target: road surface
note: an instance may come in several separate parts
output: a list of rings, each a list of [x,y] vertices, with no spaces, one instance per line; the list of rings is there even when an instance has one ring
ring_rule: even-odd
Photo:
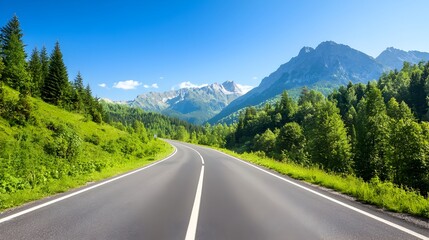
[[[157,239],[335,239],[428,239],[429,230],[395,218],[382,212],[355,202],[254,166],[211,149],[172,141],[168,141],[177,148],[172,156],[155,164],[125,175],[78,189],[50,198],[35,202],[0,215],[0,239]]]

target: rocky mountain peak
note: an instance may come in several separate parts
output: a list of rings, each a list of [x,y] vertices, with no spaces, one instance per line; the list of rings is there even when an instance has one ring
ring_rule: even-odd
[[[299,55],[303,55],[311,52],[315,50],[314,49],[310,47],[304,47],[300,50]]]
[[[222,83],[223,88],[227,91],[233,93],[239,93],[239,94],[243,92],[243,90],[233,81],[224,81],[226,82]]]

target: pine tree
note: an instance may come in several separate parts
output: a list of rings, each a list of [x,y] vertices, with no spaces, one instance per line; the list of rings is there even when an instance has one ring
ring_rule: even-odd
[[[2,81],[8,84],[13,88],[21,91],[29,88],[29,84],[30,76],[27,71],[26,56],[22,39],[23,34],[17,17],[15,15],[0,31],[0,37],[1,55],[3,59],[5,67],[2,76]]]
[[[73,91],[72,100],[73,110],[77,110],[75,111],[80,112],[83,110],[84,110],[84,100],[86,97],[85,89],[83,83],[83,79],[80,72],[79,71],[73,83]]]
[[[43,46],[40,52],[40,57],[42,77],[42,87],[44,81],[47,77],[49,73],[49,58],[46,47],[44,46]]]
[[[74,81],[73,86],[79,93],[79,94],[83,95],[85,90],[84,88],[83,79],[83,78],[80,72],[79,71]]]
[[[70,85],[68,81],[68,76],[66,67],[63,61],[62,54],[60,49],[59,42],[57,42],[50,58],[49,71],[48,75],[44,82],[42,90],[42,99],[47,102],[56,105],[64,105],[67,101],[67,97],[69,97],[69,92]]]
[[[13,34],[17,35],[20,40],[23,36],[22,29],[21,31],[19,20],[17,16],[15,14],[10,21],[3,27],[1,28],[0,33],[0,45],[5,46],[7,45],[7,43],[10,39]]]
[[[40,97],[40,94],[43,82],[42,69],[42,64],[40,60],[40,58],[39,51],[35,47],[31,55],[30,60],[28,63],[28,71],[31,77],[31,92],[33,96]]]

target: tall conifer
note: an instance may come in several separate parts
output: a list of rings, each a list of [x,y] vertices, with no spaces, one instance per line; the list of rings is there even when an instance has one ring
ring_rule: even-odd
[[[47,77],[49,73],[49,58],[46,47],[44,46],[43,46],[40,52],[40,57],[42,73],[42,84]]]
[[[27,71],[26,54],[25,55],[24,44],[21,37],[23,36],[18,19],[15,15],[8,23],[7,25],[0,29],[0,34],[1,56],[4,62],[5,68],[2,75],[2,81],[14,88],[21,91],[29,88],[29,84],[30,76]]]
[[[37,48],[34,48],[29,61],[28,64],[28,71],[31,77],[31,91],[33,96],[35,96],[40,97],[40,93],[42,86],[43,82],[42,69],[42,64],[40,58],[39,52]]]
[[[48,75],[45,80],[43,85],[42,92],[42,99],[47,102],[52,104],[59,105],[65,104],[67,101],[68,93],[70,86],[68,80],[68,76],[66,67],[63,61],[62,53],[61,52],[59,42],[57,42],[50,58],[49,71]]]

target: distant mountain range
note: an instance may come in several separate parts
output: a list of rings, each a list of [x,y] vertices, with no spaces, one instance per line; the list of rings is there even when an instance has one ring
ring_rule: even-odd
[[[325,89],[331,90],[341,85],[345,85],[350,81],[354,83],[362,82],[365,83],[371,80],[378,79],[383,72],[395,69],[401,69],[404,61],[415,64],[421,61],[429,61],[429,53],[414,51],[405,51],[392,48],[388,48],[384,51],[375,59],[368,55],[343,44],[338,44],[332,41],[327,41],[320,44],[314,49],[310,47],[305,47],[300,50],[299,54],[288,62],[280,66],[277,70],[261,81],[260,85],[232,102],[208,122],[215,123],[225,118],[243,108],[260,104],[278,95],[285,90],[292,90],[306,86],[310,88]]]
[[[141,108],[147,111],[157,112],[182,119],[195,124],[201,124],[213,117],[234,100],[244,94],[246,90],[232,81],[227,81],[221,84],[216,83],[201,87],[185,88],[163,92],[150,92],[139,95],[134,100],[127,102],[128,105]]]
[[[421,61],[429,61],[429,53],[416,51],[408,51],[408,52],[390,47],[389,47],[378,56],[375,60],[385,66],[390,70],[398,69],[398,70],[402,68],[403,64],[403,62],[408,62],[413,64],[417,64]]]
[[[321,42],[315,49],[308,47],[303,47],[297,56],[293,58],[261,81],[260,85],[248,92],[232,81],[228,81],[221,84],[216,83],[202,87],[186,88],[164,92],[152,92],[141,94],[131,101],[119,103],[141,108],[147,111],[157,112],[182,119],[195,124],[225,122],[231,122],[236,116],[236,112],[246,107],[259,105],[274,98],[286,90],[298,96],[300,89],[304,86],[328,93],[334,89],[349,82],[356,83],[360,82],[365,83],[379,78],[383,72],[395,69],[401,69],[404,61],[415,64],[421,61],[429,61],[429,53],[416,51],[404,51],[390,47],[383,51],[378,57],[374,58],[364,53],[345,45],[336,43],[332,41]]]

